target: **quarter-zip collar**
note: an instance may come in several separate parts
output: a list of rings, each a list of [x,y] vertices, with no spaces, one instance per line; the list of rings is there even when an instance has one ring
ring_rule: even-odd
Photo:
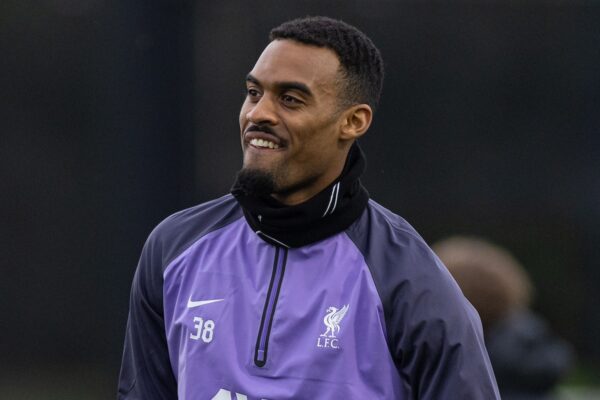
[[[283,204],[271,196],[261,196],[250,194],[242,189],[236,180],[231,191],[242,207],[246,220],[252,229],[264,240],[272,244],[287,247],[299,247],[322,240],[348,228],[362,213],[367,204],[369,197],[368,193],[361,183],[359,178],[365,169],[366,163],[365,157],[360,147],[355,141],[349,152],[343,171],[339,177],[321,192],[301,204],[290,206]]]

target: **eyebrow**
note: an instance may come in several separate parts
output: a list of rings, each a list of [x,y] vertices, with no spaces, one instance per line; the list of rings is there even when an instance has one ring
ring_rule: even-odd
[[[284,81],[280,82],[275,82],[274,84],[278,89],[283,91],[288,90],[297,90],[303,93],[308,96],[313,96],[312,92],[306,84],[300,82],[292,81]],[[260,86],[262,86],[259,80],[251,74],[248,74],[246,78],[246,82],[251,82]]]

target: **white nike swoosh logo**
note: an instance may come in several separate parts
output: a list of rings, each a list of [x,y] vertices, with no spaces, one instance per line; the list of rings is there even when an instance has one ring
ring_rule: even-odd
[[[214,299],[208,300],[192,301],[191,296],[188,300],[187,307],[189,308],[193,308],[212,303],[223,301],[225,299]]]

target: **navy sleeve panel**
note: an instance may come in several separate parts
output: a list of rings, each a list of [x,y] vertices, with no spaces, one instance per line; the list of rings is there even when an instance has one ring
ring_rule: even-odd
[[[161,259],[160,245],[152,234],[145,245],[132,283],[129,314],[128,318],[123,356],[118,386],[118,399],[136,400],[151,399],[177,399],[177,385],[171,369],[167,347],[163,317],[162,298],[162,275],[160,271],[160,265],[154,262]]]
[[[177,399],[177,384],[172,370],[168,352],[163,314],[163,272],[167,265],[182,252],[207,233],[217,230],[242,217],[241,210],[232,196],[228,195],[221,198],[177,213],[167,218],[154,229],[144,246],[133,280],[130,298],[130,307],[127,325],[122,363],[118,385],[118,400],[162,400]]]
[[[403,219],[371,201],[361,218],[347,230],[349,236],[361,251],[369,267],[383,304],[389,347],[399,372],[406,383],[411,398],[439,400],[446,399],[477,400],[500,399],[495,379],[484,343],[480,320],[475,310],[467,301],[445,267],[411,226]]]

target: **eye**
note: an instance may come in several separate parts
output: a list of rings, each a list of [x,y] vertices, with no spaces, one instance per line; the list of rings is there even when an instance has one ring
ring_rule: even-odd
[[[302,101],[290,95],[285,94],[281,96],[281,99],[284,104],[288,106],[297,106],[302,104]]]
[[[260,91],[255,88],[251,87],[246,89],[246,96],[251,100],[257,100],[259,99],[261,95]]]

